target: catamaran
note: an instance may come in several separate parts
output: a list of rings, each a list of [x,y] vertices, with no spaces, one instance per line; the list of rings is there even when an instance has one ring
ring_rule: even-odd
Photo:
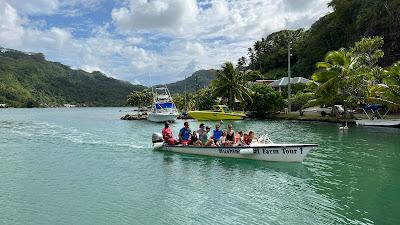
[[[165,86],[163,87],[155,88],[153,92],[154,94],[153,101],[153,105],[151,110],[148,114],[147,120],[151,121],[156,122],[175,121],[179,115],[179,113],[174,103],[171,95],[167,87]]]
[[[319,146],[316,144],[277,144],[272,142],[267,136],[261,137],[258,141],[254,142],[247,146],[202,146],[180,145],[168,145],[163,142],[162,134],[156,133],[152,134],[153,150],[160,151],[188,154],[218,157],[222,157],[246,159],[267,161],[286,162],[302,162],[310,151]]]

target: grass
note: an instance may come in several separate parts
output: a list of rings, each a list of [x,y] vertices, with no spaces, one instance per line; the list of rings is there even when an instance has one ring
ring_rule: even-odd
[[[295,120],[306,121],[317,121],[324,122],[341,123],[345,122],[354,123],[356,119],[368,119],[368,117],[364,114],[356,114],[355,113],[354,118],[348,119],[343,118],[342,116],[338,117],[334,117],[328,116],[323,117],[318,113],[309,112],[305,113],[301,116],[299,112],[293,112],[288,114],[282,113],[276,114],[271,117],[273,119]],[[400,119],[400,114],[395,114],[391,115],[387,115],[383,118],[388,119]]]

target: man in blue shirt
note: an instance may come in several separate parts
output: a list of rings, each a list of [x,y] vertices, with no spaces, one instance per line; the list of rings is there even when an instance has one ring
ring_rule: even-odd
[[[189,129],[189,124],[188,122],[184,122],[184,127],[180,129],[179,135],[179,139],[182,144],[185,145],[192,144],[190,143],[191,141],[191,134],[192,132],[190,128]]]
[[[213,130],[213,135],[212,139],[213,139],[215,144],[217,144],[221,138],[222,136],[223,131],[221,130],[220,129],[220,124],[216,124],[215,130]]]

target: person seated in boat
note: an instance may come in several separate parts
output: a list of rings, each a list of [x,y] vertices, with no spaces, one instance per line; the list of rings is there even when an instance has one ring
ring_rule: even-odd
[[[235,142],[235,132],[234,132],[232,124],[228,124],[228,129],[226,133],[227,133],[226,136],[226,142],[227,140],[230,144],[234,144]]]
[[[189,124],[186,120],[186,122],[184,122],[184,127],[180,129],[179,136],[179,140],[183,145],[187,145],[191,144],[191,132],[192,132],[190,128],[189,129]]]
[[[202,144],[198,137],[197,133],[195,132],[197,131],[193,131],[193,132],[191,136],[191,144],[195,146],[200,146]]]
[[[169,145],[174,145],[178,144],[178,141],[173,138],[172,128],[171,130],[169,121],[164,123],[165,127],[162,130],[162,135],[165,143],[167,143]]]
[[[201,139],[200,139],[203,146],[211,146],[215,143],[214,142],[211,138],[211,133],[210,135],[211,128],[208,126],[207,125],[204,133]]]
[[[220,124],[216,124],[215,129],[214,131],[213,129],[213,133],[212,138],[214,142],[214,144],[217,144],[220,140],[222,136],[223,131],[221,130],[220,129]]]
[[[237,132],[235,136],[235,140],[233,146],[240,146],[244,145],[244,135],[243,131],[238,131],[240,132]]]
[[[244,142],[246,145],[250,145],[255,138],[255,136],[254,131],[249,131],[248,135],[247,133],[246,135],[245,133]]]
[[[236,144],[240,142],[240,141],[243,137],[243,131],[240,131],[235,134],[234,144]]]
[[[205,124],[203,123],[201,123],[198,130],[197,131],[197,136],[201,141],[203,134],[204,136],[205,130]]]
[[[222,136],[219,142],[218,141],[219,145],[226,146],[232,146],[232,143],[231,142],[227,140],[227,132],[225,131],[223,131]]]

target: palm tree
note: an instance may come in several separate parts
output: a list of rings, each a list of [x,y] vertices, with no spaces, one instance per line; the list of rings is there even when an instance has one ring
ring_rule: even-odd
[[[228,100],[228,107],[233,108],[236,99],[242,102],[249,100],[251,101],[250,92],[249,88],[247,86],[247,81],[243,73],[237,69],[235,69],[232,63],[227,62],[222,66],[222,70],[219,70],[216,75],[216,79],[214,80],[215,92],[215,96],[222,97]]]
[[[336,103],[344,104],[345,111],[347,114],[347,107],[356,102],[360,101],[364,98],[367,86],[365,80],[363,80],[363,74],[354,67],[356,59],[351,56],[351,54],[343,49],[340,50],[328,52],[324,58],[324,61],[316,63],[317,71],[312,75],[312,79],[320,84],[316,93],[318,97],[314,102],[325,105],[332,105]]]

